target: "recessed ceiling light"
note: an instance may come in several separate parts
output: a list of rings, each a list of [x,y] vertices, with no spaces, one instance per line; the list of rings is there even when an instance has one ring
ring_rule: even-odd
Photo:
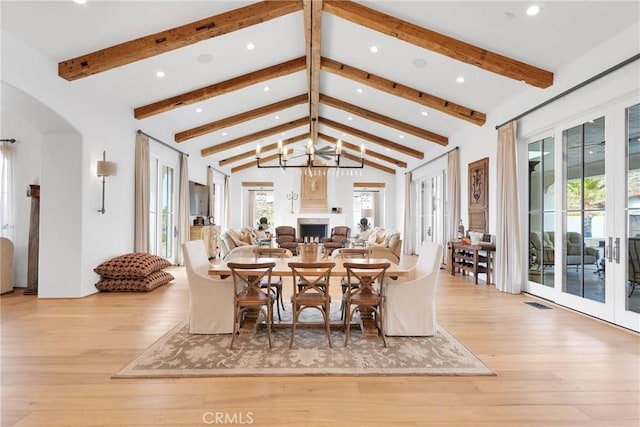
[[[281,134],[283,137],[286,133],[287,132],[282,132]]]
[[[388,152],[391,150],[388,148],[386,148],[386,151]]]
[[[77,4],[85,4],[87,0],[72,0]]]
[[[196,113],[200,113],[204,110],[202,108],[196,108]]]
[[[247,44],[246,49],[251,51],[252,50],[256,47],[255,46],[254,44],[250,42],[250,43]]]
[[[529,16],[534,16],[539,14],[541,10],[541,8],[540,7],[536,5],[531,5],[533,6],[528,7],[526,11],[526,14]]]
[[[401,134],[397,136],[401,139],[405,138],[404,137],[404,136],[405,135]]]
[[[429,112],[427,111],[422,111],[421,114],[423,116],[428,116],[429,114]]]
[[[281,116],[275,116],[275,120],[278,120],[280,117]]]
[[[266,92],[267,92],[271,89],[270,88],[269,86],[265,86],[263,90]]]
[[[358,88],[355,90],[359,93],[362,93],[364,91],[360,88]]]
[[[414,60],[413,58],[412,64],[417,68],[425,68],[427,65],[427,61],[421,58],[415,58]]]
[[[161,78],[165,77],[166,74],[162,71],[157,71],[156,73],[156,77]]]
[[[222,135],[223,136],[227,136],[227,132],[222,132],[221,136]]]
[[[346,136],[346,132],[345,134],[343,131],[342,136]],[[639,138],[639,140],[640,140],[640,139]]]
[[[378,51],[378,47],[374,45],[370,47],[370,51],[373,53],[377,53]]]
[[[460,76],[456,78],[456,81],[459,83],[463,83],[465,80],[463,76]]]
[[[352,117],[348,117],[347,119],[348,121],[352,121],[354,119]]]
[[[207,53],[208,54],[202,54],[197,57],[197,61],[202,64],[204,64],[208,63],[212,61],[213,57],[212,55]]]

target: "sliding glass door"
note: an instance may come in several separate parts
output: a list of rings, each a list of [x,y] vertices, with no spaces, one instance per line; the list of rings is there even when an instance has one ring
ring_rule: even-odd
[[[583,118],[559,125],[546,136],[536,138],[527,144],[529,172],[527,185],[529,199],[528,222],[529,247],[528,256],[528,291],[532,293],[593,316],[635,330],[640,330],[640,106],[636,96]]]

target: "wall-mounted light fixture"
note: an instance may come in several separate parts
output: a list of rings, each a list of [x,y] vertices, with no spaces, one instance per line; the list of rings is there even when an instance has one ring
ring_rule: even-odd
[[[97,176],[102,177],[102,208],[97,211],[105,214],[105,184],[107,176],[115,176],[117,171],[117,167],[116,163],[106,161],[106,151],[103,151],[103,159],[97,162]]]

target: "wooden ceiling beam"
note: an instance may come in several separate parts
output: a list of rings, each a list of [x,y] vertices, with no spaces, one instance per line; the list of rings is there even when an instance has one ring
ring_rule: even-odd
[[[116,45],[74,58],[63,61],[58,64],[58,72],[60,77],[70,81],[96,74],[124,65],[190,45],[195,43],[255,25],[301,10],[302,6],[302,1],[266,0],[177,27]]]
[[[255,84],[303,70],[306,68],[306,59],[301,57],[221,82],[150,104],[133,109],[135,119],[142,119],[177,108],[203,101],[210,98],[241,89]]]
[[[375,143],[382,146],[399,152],[403,154],[411,156],[418,159],[424,159],[424,153],[420,151],[411,148],[362,131],[322,117],[319,117],[319,123],[320,123],[362,139]]]
[[[178,143],[210,133],[254,119],[283,110],[284,109],[307,102],[308,98],[307,94],[303,94],[280,101],[232,116],[184,131],[175,134],[174,139]]]
[[[323,10],[331,14],[365,27],[384,34],[460,61],[506,77],[525,82],[530,85],[541,88],[546,88],[552,85],[554,76],[552,72],[513,59],[470,44],[369,8],[351,1],[340,1],[326,0],[323,4]]]
[[[255,157],[255,150],[250,150],[219,161],[219,166],[224,167],[228,165],[251,157]],[[294,137],[282,140],[283,147],[308,139],[309,135],[305,133]],[[277,142],[261,147],[261,151],[264,153],[271,151],[278,148]]]
[[[237,166],[231,169],[231,173],[239,172],[239,171],[247,169],[254,167],[257,167],[257,162],[255,159],[250,162],[243,164]],[[262,163],[266,163],[270,161],[274,160],[278,158],[278,154],[276,153],[277,154],[270,155],[260,159]],[[288,155],[291,155],[293,153],[293,149],[288,149]]]
[[[393,164],[398,167],[407,168],[407,163],[402,161],[383,154],[367,148],[366,153],[366,157],[373,157]],[[354,144],[348,142],[341,138],[342,143],[342,147],[359,153],[360,148],[358,145]],[[319,133],[319,137],[328,142],[336,145],[338,139],[322,133]]]
[[[482,126],[486,121],[486,115],[482,113],[410,87],[403,85],[373,74],[366,71],[355,68],[330,59],[323,57],[321,63],[321,69],[358,82],[388,93],[426,106],[450,115],[457,118],[462,119],[477,125]]]
[[[309,103],[309,113],[311,136],[312,141],[317,141],[318,129],[319,105],[320,79],[321,49],[321,45],[322,35],[321,34],[322,0],[303,0],[303,6],[305,33],[307,68]]]
[[[387,173],[395,175],[396,172],[395,169],[373,162],[369,160],[365,159],[364,164],[368,166],[376,169],[381,170]],[[349,154],[350,153],[343,153],[342,155],[346,158],[347,158],[356,162],[360,162],[361,158],[357,156]]]
[[[348,112],[378,123],[404,132],[415,136],[444,146],[448,145],[448,138],[443,136],[391,118],[363,108],[357,106],[320,93],[320,103]]]
[[[302,126],[308,125],[308,119],[304,117],[299,119],[274,127],[241,137],[222,143],[201,150],[201,156],[204,157],[215,154],[219,152],[228,150],[244,144],[248,143]]]

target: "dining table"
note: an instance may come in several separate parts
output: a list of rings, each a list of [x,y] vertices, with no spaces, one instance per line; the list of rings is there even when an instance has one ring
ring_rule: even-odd
[[[247,264],[270,262],[276,263],[272,270],[272,276],[292,277],[292,271],[288,264],[290,262],[301,262],[301,256],[295,256],[287,258],[245,257],[237,257],[230,260],[211,265],[208,271],[209,275],[224,278],[231,276],[231,270],[227,265],[228,262]],[[388,262],[390,265],[386,272],[385,276],[393,278],[409,276],[409,269],[392,262],[385,258],[353,258],[343,259],[326,257],[319,259],[316,262],[334,262],[335,266],[331,272],[331,277],[347,277],[347,269],[342,265],[346,262],[351,263],[375,264]],[[361,326],[364,336],[368,338],[373,338],[378,337],[378,329],[370,311],[362,311],[360,314]]]

